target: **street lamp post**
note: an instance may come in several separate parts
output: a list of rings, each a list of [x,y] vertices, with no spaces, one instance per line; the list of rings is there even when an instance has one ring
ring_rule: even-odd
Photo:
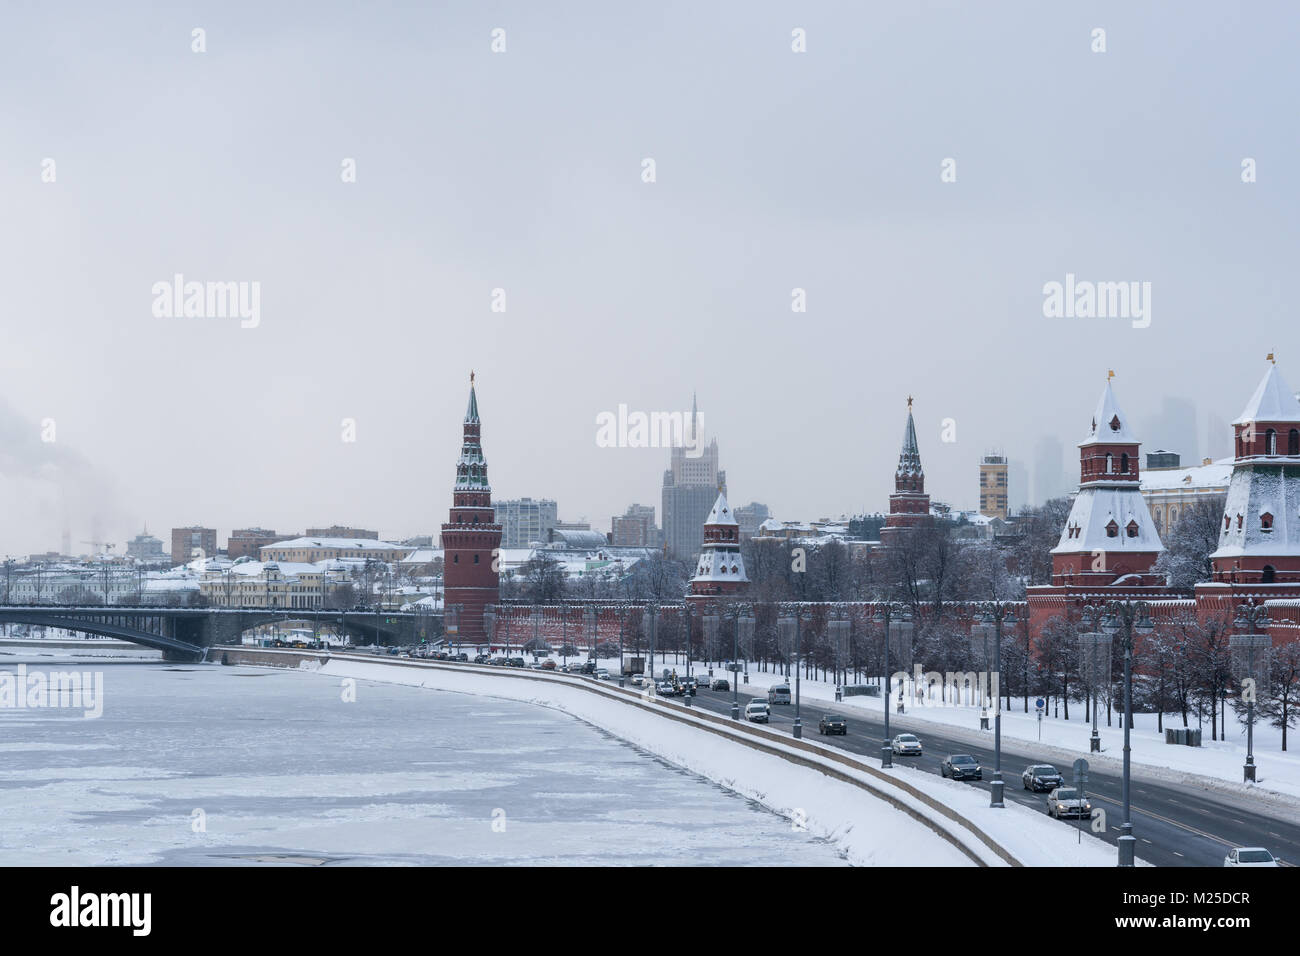
[[[625,687],[626,678],[624,662],[625,662],[624,649],[624,634],[627,619],[630,609],[627,604],[621,604],[619,610],[619,620],[620,624],[619,635],[619,688]]]
[[[778,626],[783,638],[783,643],[791,643],[791,637],[794,649],[793,662],[795,681],[795,714],[793,726],[793,735],[796,740],[802,738],[801,704],[801,635],[804,612],[801,608],[795,608],[792,614],[783,615],[778,621]]]
[[[898,640],[901,648],[903,640],[909,640],[913,627],[910,608],[901,603],[883,602],[876,605],[873,621],[883,625],[883,660],[884,684],[882,697],[884,706],[884,738],[881,750],[881,768],[892,768],[892,745],[890,733],[890,714],[892,679],[889,669],[889,649],[892,641]]]
[[[1239,606],[1234,625],[1248,633],[1231,635],[1229,639],[1230,648],[1237,663],[1238,676],[1253,683],[1246,695],[1248,739],[1246,762],[1243,767],[1243,782],[1256,782],[1256,767],[1253,757],[1254,702],[1258,685],[1263,682],[1261,673],[1256,671],[1257,655],[1265,661],[1272,646],[1271,639],[1267,633],[1260,633],[1269,627],[1270,623],[1265,607],[1250,601]],[[1241,658],[1245,658],[1245,667],[1240,666]]]
[[[738,650],[742,644],[747,648],[752,647],[752,641],[755,625],[755,619],[751,610],[745,609],[742,613],[738,608],[733,633],[733,651],[731,667],[733,698],[731,715],[734,720],[739,720],[740,710],[738,702],[738,689],[741,673],[741,666],[738,660]],[[742,630],[744,635],[743,642],[741,638]]]
[[[986,626],[991,625],[993,629],[994,647],[994,672],[1001,687],[1001,672],[1000,659],[1002,627],[1004,622],[1011,625],[1016,623],[1015,610],[1009,602],[993,600],[982,604],[978,617]],[[1000,690],[993,702],[995,747],[994,772],[990,786],[991,792],[990,808],[1005,808],[1004,797],[1004,784],[1001,773],[1001,695]]]
[[[685,627],[686,667],[686,682],[683,697],[684,706],[690,708],[692,695],[690,686],[691,670],[691,642],[692,630],[691,617],[692,613],[690,601],[683,601],[683,608]]]
[[[1122,787],[1123,819],[1118,840],[1118,867],[1131,867],[1135,865],[1135,838],[1132,831],[1130,794],[1131,776],[1130,732],[1132,721],[1132,665],[1134,633],[1149,634],[1155,629],[1149,614],[1149,605],[1144,601],[1125,600],[1107,603],[1101,625],[1102,631],[1110,635],[1121,634],[1124,666],[1124,733]]]
[[[585,627],[588,636],[592,666],[592,674],[594,677],[598,662],[596,649],[598,630],[598,612],[594,606],[589,605],[584,608],[583,615]]]
[[[705,646],[710,647],[716,646],[720,619],[719,614],[715,608],[709,608],[702,618],[702,622]]]
[[[1101,752],[1101,744],[1098,727],[1098,709],[1094,691],[1100,674],[1105,674],[1109,680],[1110,670],[1110,654],[1112,641],[1110,636],[1098,631],[1103,614],[1101,609],[1087,604],[1080,610],[1081,617],[1093,630],[1078,635],[1081,662],[1086,659],[1088,672],[1087,687],[1091,698],[1090,703],[1092,722],[1090,741],[1090,752]]]
[[[843,700],[844,682],[846,675],[843,671],[842,660],[843,647],[850,628],[849,622],[841,610],[837,609],[832,612],[830,619],[827,622],[827,633],[831,644],[835,650],[835,660],[836,676],[835,699],[838,702]]]

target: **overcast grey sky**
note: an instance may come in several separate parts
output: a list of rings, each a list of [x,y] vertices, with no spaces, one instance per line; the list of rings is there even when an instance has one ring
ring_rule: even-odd
[[[0,366],[0,551],[57,549],[65,521],[76,543],[97,528],[111,541],[187,523],[293,529],[341,521],[400,535],[435,532],[447,513],[470,367],[475,369],[494,495],[546,497],[600,527],[633,500],[657,506],[666,450],[597,448],[600,411],[688,409],[692,390],[720,447],[733,502],[765,501],[781,519],[885,508],[910,393],[931,494],[973,508],[979,455],[993,445],[1029,463],[1040,435],[1058,434],[1071,456],[1111,366],[1119,399],[1139,426],[1159,421],[1165,396],[1191,398],[1201,419],[1231,420],[1249,398],[1272,348],[1293,385],[1300,386],[1300,337],[1287,284],[1297,262],[1297,6],[1283,3],[555,3],[6,5],[0,37],[0,276],[6,295]],[[1119,319],[1045,319],[1042,287],[1065,278],[1152,283],[1150,327]],[[193,280],[260,282],[260,320],[155,318],[151,287],[178,272]],[[807,289],[807,313],[791,313],[794,287]],[[942,419],[956,419],[957,442],[940,442]],[[807,53],[791,52],[792,29],[806,29]],[[1241,182],[1243,158],[1256,159],[1258,182]],[[940,163],[955,158],[957,182],[940,182]],[[356,419],[356,442],[341,441],[341,419]],[[356,159],[357,182],[341,182],[341,162]],[[191,52],[193,28],[206,30],[206,53]],[[1106,29],[1106,53],[1092,53],[1094,27]],[[489,49],[496,27],[506,30],[506,53]],[[645,157],[655,159],[657,182],[641,182]],[[490,311],[496,287],[506,289],[507,311]],[[43,159],[55,160],[56,181],[42,182]]]

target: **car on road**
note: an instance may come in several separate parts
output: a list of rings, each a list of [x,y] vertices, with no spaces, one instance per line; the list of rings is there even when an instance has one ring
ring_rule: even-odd
[[[727,691],[731,690],[729,681],[724,678],[714,678],[710,685],[710,689],[714,691]]]
[[[787,705],[791,703],[790,689],[788,685],[782,684],[777,684],[770,687],[768,693],[768,704],[782,704]]]
[[[640,687],[644,685],[646,680],[645,675],[641,673],[631,674],[630,679],[632,686]]]
[[[469,660],[468,654],[464,653],[459,653],[451,656],[449,659],[450,660],[458,662],[468,662]]]
[[[505,666],[520,668],[524,668],[527,666],[524,657],[512,657],[505,660]]]
[[[1045,791],[1049,792],[1063,785],[1065,782],[1061,774],[1051,765],[1029,765],[1022,774],[1022,780],[1023,788],[1036,792]]]
[[[557,666],[553,659],[548,659],[541,662],[540,669],[547,670],[556,670]]]
[[[679,677],[678,680],[679,689],[684,693],[688,691],[692,694],[696,693],[698,689],[698,680],[693,676],[687,677]]]
[[[891,742],[892,753],[901,756],[907,755],[914,756],[921,756],[923,752],[922,742],[915,736],[911,734],[899,734],[894,737]]]
[[[947,756],[941,766],[941,776],[957,780],[963,780],[967,779],[982,780],[982,769],[978,761],[971,755],[960,754]]]
[[[847,735],[847,722],[843,717],[828,714],[821,717],[818,725],[819,733],[825,735]]]
[[[1280,861],[1275,858],[1269,850],[1261,847],[1244,847],[1231,849],[1225,858],[1223,865],[1227,867],[1278,867],[1282,865]]]
[[[1091,804],[1086,798],[1082,797],[1076,789],[1069,787],[1058,787],[1047,796],[1047,811],[1049,815],[1059,819],[1071,816],[1082,817],[1091,815]]]
[[[493,660],[491,654],[478,654],[473,660],[474,663],[479,664],[490,664]]]
[[[611,676],[609,670],[605,668],[597,668],[593,676],[598,680],[610,680]]]
[[[745,716],[747,721],[765,723],[769,723],[770,713],[770,708],[768,702],[757,699],[749,701],[745,708]]]

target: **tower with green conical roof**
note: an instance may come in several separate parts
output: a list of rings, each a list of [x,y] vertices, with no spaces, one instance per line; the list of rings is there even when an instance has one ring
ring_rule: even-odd
[[[462,450],[457,463],[453,500],[448,522],[442,525],[441,543],[444,550],[444,601],[447,608],[459,605],[457,640],[466,643],[483,643],[486,638],[483,623],[484,608],[499,601],[499,577],[496,569],[503,528],[495,519],[486,463],[481,444],[481,426],[473,375],[471,371],[469,400],[463,426]]]
[[[895,491],[890,497],[890,510],[885,524],[880,533],[882,545],[887,547],[897,543],[899,535],[930,521],[930,497],[925,491],[924,478],[912,409],[913,399],[909,396],[907,400],[907,415],[901,451],[895,475]]]

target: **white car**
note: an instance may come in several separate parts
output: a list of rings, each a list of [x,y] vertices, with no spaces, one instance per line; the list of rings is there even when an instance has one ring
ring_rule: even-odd
[[[597,680],[610,680],[611,676],[609,670],[604,668],[598,668],[593,675]]]
[[[899,734],[894,737],[891,742],[892,753],[896,755],[908,755],[921,756],[923,752],[922,743],[918,738],[910,734]]]
[[[1223,866],[1228,867],[1277,867],[1282,864],[1266,849],[1258,847],[1233,848],[1225,857]]]
[[[645,675],[640,673],[631,675],[630,681],[633,686],[639,687],[645,685]]]
[[[747,721],[756,722],[768,723],[770,719],[770,708],[766,701],[756,699],[750,701],[745,708],[745,715]]]

